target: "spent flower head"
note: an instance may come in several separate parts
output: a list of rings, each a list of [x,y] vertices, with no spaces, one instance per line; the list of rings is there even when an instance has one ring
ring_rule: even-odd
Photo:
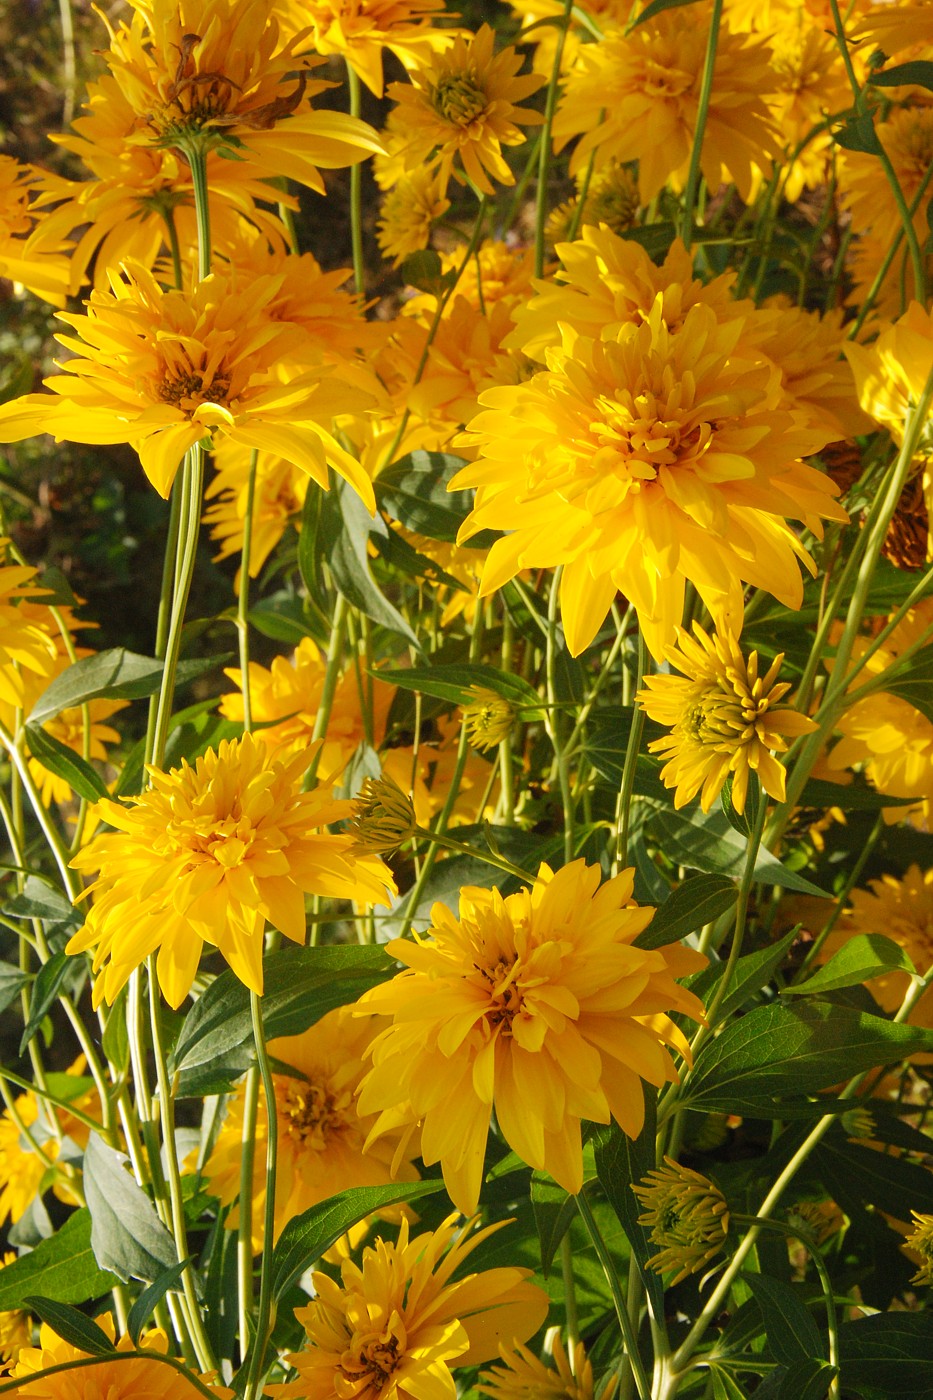
[[[677,1271],[672,1286],[701,1269],[724,1249],[729,1227],[729,1206],[716,1185],[704,1176],[665,1156],[665,1166],[646,1174],[639,1183],[633,1183],[632,1189],[645,1209],[638,1222],[650,1228],[650,1240],[662,1248],[649,1261],[649,1266],[658,1272]]]

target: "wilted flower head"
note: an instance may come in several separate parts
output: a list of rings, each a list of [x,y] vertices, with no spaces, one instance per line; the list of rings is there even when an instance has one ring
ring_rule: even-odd
[[[600,884],[600,870],[578,860],[555,872],[542,863],[534,887],[503,898],[499,891],[468,887],[461,891],[459,920],[444,904],[434,904],[429,936],[389,942],[387,950],[407,966],[399,976],[363,995],[358,1010],[392,1016],[393,1022],[373,1043],[374,1066],[361,1087],[360,1110],[381,1113],[373,1140],[407,1114],[422,1123],[422,1156],[427,1164],[440,1161],[449,1195],[462,1210],[474,1210],[479,1195],[486,1141],[493,1108],[503,1137],[528,1164],[550,1173],[568,1192],[579,1192],[582,1182],[581,1119],[617,1123],[633,1138],[641,1130],[644,1108],[641,1080],[660,1085],[678,1076],[667,1046],[688,1057],[688,1042],[664,1010],[702,1019],[702,1003],[673,979],[702,965],[702,956],[677,944],[651,951],[632,946],[654,912],[631,903],[632,871]]]
[[[672,1286],[701,1269],[724,1248],[729,1228],[729,1211],[726,1199],[711,1180],[665,1156],[665,1167],[647,1173],[632,1189],[646,1209],[639,1219],[640,1224],[650,1227],[650,1240],[662,1249],[649,1260],[649,1266],[658,1272],[677,1271]]]
[[[85,893],[94,897],[85,922],[65,949],[72,954],[94,948],[95,1003],[112,1002],[134,969],[156,950],[159,981],[166,999],[176,1008],[192,986],[204,941],[218,948],[239,978],[257,994],[263,991],[263,934],[267,920],[294,942],[304,943],[306,892],[370,903],[383,902],[394,887],[389,871],[377,860],[354,856],[350,837],[330,834],[325,828],[348,815],[349,803],[332,801],[318,790],[303,793],[300,786],[310,758],[307,750],[280,762],[251,735],[245,735],[169,772],[149,768],[151,787],[125,807],[106,799],[95,810],[116,829],[97,836],[72,860],[76,870],[101,872]]]
[[[406,795],[390,776],[383,774],[379,779],[366,778],[360,792],[353,802],[353,812],[348,828],[357,851],[388,854],[406,842],[417,830],[417,821],[411,797]]]
[[[777,656],[765,674],[759,677],[757,651],[745,658],[736,637],[720,631],[713,639],[694,621],[694,637],[679,629],[679,646],[666,649],[666,657],[683,675],[650,675],[636,698],[649,717],[671,729],[669,735],[651,742],[648,747],[668,760],[660,775],[667,786],[675,788],[675,807],[682,807],[700,791],[702,809],[707,812],[730,774],[733,778],[732,801],[736,811],[744,812],[749,776],[756,773],[764,788],[777,801],[784,801],[786,771],[773,755],[788,748],[787,740],[812,731],[815,722],[791,708],[780,708],[780,702],[791,689],[790,683],[777,681],[784,655]]]
[[[508,700],[487,687],[474,684],[469,687],[470,701],[461,705],[462,721],[471,746],[485,752],[509,737],[514,725],[517,713]]]
[[[905,1246],[920,1255],[921,1263],[919,1270],[911,1280],[912,1284],[933,1285],[933,1215],[921,1213],[911,1210],[915,1228],[905,1241]]]
[[[403,1220],[396,1243],[378,1239],[363,1251],[361,1265],[348,1260],[341,1265],[341,1282],[319,1272],[312,1275],[316,1299],[295,1314],[307,1333],[307,1347],[286,1359],[300,1373],[297,1382],[266,1387],[277,1400],[419,1400],[455,1400],[456,1390],[451,1367],[474,1365],[495,1356],[499,1345],[524,1340],[538,1329],[548,1310],[547,1295],[527,1279],[531,1270],[506,1266],[452,1278],[470,1252],[506,1222],[486,1227],[468,1237],[476,1222],[461,1226],[455,1213],[434,1232],[410,1237],[408,1222]]]

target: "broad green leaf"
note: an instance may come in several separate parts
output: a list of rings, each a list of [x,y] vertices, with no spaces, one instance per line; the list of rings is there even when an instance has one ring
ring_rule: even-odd
[[[725,1370],[711,1363],[710,1369],[713,1387],[713,1400],[748,1400],[746,1392],[740,1387],[735,1379]]]
[[[754,772],[749,775],[746,801],[742,813],[738,811],[733,802],[734,783],[732,774],[728,775],[720,793],[720,806],[730,825],[739,835],[746,839],[752,835],[759,809],[759,805],[762,800],[757,776]]]
[[[849,150],[872,155],[882,154],[882,148],[874,126],[873,115],[868,112],[848,119],[843,126],[832,132],[832,139],[839,145]]]
[[[272,953],[264,959],[263,1021],[268,1038],[302,1033],[333,1008],[356,1000],[364,991],[391,976],[396,967],[380,947],[349,946],[289,947]],[[248,988],[228,969],[213,981],[185,1018],[175,1049],[172,1064],[173,1072],[181,1071],[176,1092],[181,1096],[222,1092],[254,1061]]]
[[[888,807],[915,804],[916,798],[898,798],[877,792],[873,789],[858,783],[844,785],[823,780],[810,778],[807,782],[799,800],[800,807],[824,810],[837,806],[841,811],[878,811]]]
[[[630,1243],[655,1318],[660,1319],[664,1316],[664,1291],[661,1276],[647,1266],[649,1258],[658,1251],[649,1238],[648,1229],[637,1221],[644,1210],[631,1188],[656,1166],[656,1091],[643,1083],[642,1087],[645,1101],[645,1117],[642,1131],[637,1140],[630,1139],[613,1120],[607,1127],[598,1127],[594,1135],[595,1158],[598,1180]]]
[[[839,1330],[840,1370],[844,1393],[856,1393],[863,1400],[929,1400],[933,1393],[933,1337],[930,1313],[901,1311],[880,1313],[859,1320],[843,1323]]]
[[[335,527],[340,529],[339,510],[329,491],[325,491],[316,483],[310,483],[302,506],[300,531],[298,537],[297,558],[301,579],[309,595],[322,607],[326,606],[327,593],[323,577],[322,566],[327,554],[326,540]]]
[[[18,968],[5,962],[0,962],[0,1013],[4,1012],[18,997],[22,989],[30,980],[29,975],[25,974]]]
[[[24,1305],[44,1322],[61,1338],[76,1348],[92,1355],[105,1356],[115,1352],[115,1345],[97,1323],[70,1304],[40,1296],[30,1295],[23,1299]]]
[[[25,726],[26,743],[32,756],[48,770],[65,781],[80,798],[93,802],[109,795],[105,783],[89,762],[40,726],[30,723]]]
[[[444,1191],[443,1183],[439,1178],[405,1183],[390,1183],[382,1186],[350,1188],[335,1195],[293,1218],[287,1222],[273,1250],[272,1267],[272,1285],[274,1298],[279,1298],[295,1283],[306,1269],[318,1260],[346,1231],[369,1215],[384,1208]]]
[[[723,876],[701,874],[686,879],[658,909],[652,922],[635,940],[635,947],[656,948],[678,941],[716,919],[736,904],[737,888],[733,880]]]
[[[139,1343],[140,1333],[147,1323],[157,1305],[168,1292],[177,1288],[188,1261],[183,1259],[164,1271],[138,1295],[127,1318],[127,1332],[135,1344]]]
[[[388,670],[379,668],[372,673],[385,683],[460,705],[474,698],[468,694],[471,686],[483,686],[525,711],[525,718],[541,718],[542,702],[538,693],[520,677],[512,675],[493,666],[479,663],[465,663],[457,665],[448,664]]]
[[[844,1182],[847,1193],[875,1209],[884,1211],[902,1219],[907,1218],[910,1208],[925,1213],[933,1213],[933,1175],[928,1168],[899,1155],[879,1151],[849,1138],[843,1127],[834,1124],[813,1154],[813,1164],[832,1193],[837,1182]]]
[[[328,562],[336,588],[349,603],[373,621],[405,638],[418,651],[422,651],[421,642],[402,615],[380,590],[371,573],[368,555],[369,534],[387,531],[388,527],[380,517],[372,518],[365,505],[348,484],[341,482],[332,488],[340,502],[341,522],[329,544]]]
[[[56,677],[41,695],[27,718],[30,725],[37,726],[68,708],[72,708],[94,698],[134,699],[148,697],[160,688],[163,662],[116,647],[77,661]],[[213,669],[218,663],[218,658],[180,661],[177,669],[176,686],[180,687]]]
[[[781,989],[783,997],[816,994],[854,985],[860,985],[873,978],[896,971],[903,971],[914,977],[917,971],[906,951],[883,934],[859,934],[849,940],[808,981]]]
[[[393,528],[373,536],[373,543],[381,558],[392,568],[413,579],[426,579],[435,585],[444,585],[462,593],[470,591],[462,582],[444,570],[432,559],[415,549],[397,529]]]
[[[23,1054],[71,975],[83,976],[86,969],[83,960],[74,958],[61,951],[52,955],[38,971],[33,982],[29,1019],[22,1034],[19,1054]]]
[[[741,1009],[749,999],[770,981],[774,973],[781,964],[797,936],[797,931],[793,930],[776,943],[739,958],[733,973],[731,986],[719,1007],[718,1020],[725,1021],[733,1011]],[[708,1004],[712,991],[725,971],[725,963],[720,961],[695,974],[689,981],[689,988]]]
[[[623,239],[638,243],[655,263],[660,263],[667,255],[677,235],[677,229],[673,223],[664,221],[619,231]],[[695,0],[670,0],[675,5],[694,3]],[[645,18],[644,14],[639,17],[639,23]],[[668,0],[661,0],[662,5],[666,5]]]
[[[74,924],[79,920],[74,907],[62,892],[43,877],[31,874],[26,880],[23,890],[3,906],[3,913],[19,918],[39,919],[49,924]]]
[[[933,643],[918,650],[903,668],[898,668],[895,675],[889,679],[884,677],[884,691],[905,700],[924,715],[929,720],[933,720]]]
[[[22,1308],[25,1296],[37,1294],[51,1300],[76,1304],[101,1297],[110,1290],[117,1281],[113,1273],[101,1269],[96,1261],[91,1244],[91,1215],[85,1207],[73,1213],[54,1234],[38,1243],[35,1248],[4,1267],[0,1273],[0,1312]]]
[[[440,255],[432,249],[421,249],[409,254],[403,261],[401,270],[404,281],[409,285],[436,297],[441,297],[448,288],[454,284],[456,273],[453,268],[444,273]]]
[[[827,1362],[814,1358],[810,1358],[788,1368],[782,1378],[778,1393],[778,1400],[825,1400],[831,1382],[838,1373],[838,1369]]]
[[[742,877],[746,860],[747,842],[731,828],[723,812],[713,812],[705,815],[696,807],[680,811],[664,808],[651,815],[650,827],[661,843],[665,854],[675,863],[708,873]],[[826,891],[789,869],[766,850],[760,850],[755,863],[755,879],[763,884],[773,885],[824,898],[830,898]]]
[[[762,1006],[727,1024],[719,1036],[706,1042],[684,1087],[682,1102],[694,1107],[761,1116],[781,1116],[780,1098],[810,1095],[867,1070],[899,1061],[916,1053],[933,1051],[933,1030],[902,1025],[837,1004],[815,999],[793,1003]]]
[[[933,91],[933,61],[920,59],[906,62],[871,74],[869,80],[875,86],[889,87],[903,85],[918,85]]]
[[[549,1274],[556,1254],[577,1213],[575,1198],[547,1176],[534,1172],[531,1181],[531,1199],[541,1255],[541,1269],[546,1278]]]
[[[442,453],[417,450],[400,459],[378,475],[375,486],[379,506],[393,519],[414,532],[435,540],[454,542],[460,527],[472,508],[473,492],[469,490],[447,491],[448,482],[466,463],[463,459]]]
[[[178,1260],[171,1235],[159,1219],[152,1203],[126,1168],[127,1157],[106,1145],[97,1135],[91,1134],[84,1156],[83,1183],[92,1224],[90,1240],[99,1266],[118,1275],[125,1282],[132,1278],[150,1284]]]
[[[820,1360],[824,1349],[818,1327],[795,1290],[779,1280],[762,1274],[743,1273],[743,1279],[751,1290],[762,1311],[769,1345],[779,1363],[791,1367],[812,1358]]]
[[[126,1071],[129,1060],[129,1044],[126,1007],[127,997],[127,990],[124,986],[114,1004],[107,1012],[106,1024],[102,1037],[102,1047],[109,1062],[120,1072]]]
[[[255,603],[249,611],[249,622],[265,637],[292,647],[297,646],[303,638],[315,635],[313,627],[309,623],[303,600],[290,590],[281,590]]]

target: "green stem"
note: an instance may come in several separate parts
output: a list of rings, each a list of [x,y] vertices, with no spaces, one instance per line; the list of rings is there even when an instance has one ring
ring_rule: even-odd
[[[447,850],[467,855],[472,858],[489,864],[519,879],[526,884],[533,884],[535,876],[501,856],[487,850],[482,850],[458,841],[444,833],[417,827],[413,835],[427,840]]]
[[[262,1020],[261,999],[256,993],[250,992],[251,1021],[255,1049],[266,1104],[267,1126],[263,1249],[260,1262],[260,1288],[257,1323],[244,1400],[255,1400],[260,1392],[264,1375],[266,1347],[272,1323],[272,1275],[271,1271],[275,1225],[275,1205],[277,1166],[277,1120],[274,1084]]]
[[[578,1209],[588,1233],[610,1289],[626,1352],[641,1400],[651,1400],[651,1390],[638,1348],[637,1337],[628,1312],[627,1303],[613,1262],[587,1199],[585,1189],[575,1197]]]
[[[556,679],[556,663],[558,651],[558,621],[557,617],[562,569],[557,568],[552,578],[549,598],[546,640],[546,672],[547,706],[544,716],[545,727],[553,749],[562,799],[564,834],[564,859],[567,864],[573,859],[575,846],[574,826],[575,808],[571,787],[566,748],[563,742],[563,719],[557,698]]]
[[[252,732],[251,690],[249,671],[250,658],[249,637],[249,605],[251,553],[258,461],[258,452],[255,448],[251,454],[248,480],[238,592],[236,625],[238,634],[238,646],[244,713],[244,733]]]
[[[253,1201],[255,1148],[259,1086],[259,1074],[257,1066],[251,1066],[245,1078],[239,1180],[237,1258],[238,1300],[238,1319],[241,1361],[248,1356],[251,1342],[250,1333],[250,1320],[254,1295],[253,1278],[252,1206]]]
[[[626,748],[622,777],[617,803],[617,837],[613,868],[618,869],[626,866],[628,861],[628,846],[635,773],[645,722],[645,713],[635,700]],[[649,659],[643,635],[639,629],[638,638],[638,654],[635,693],[641,688],[649,665]]]
[[[573,1267],[573,1255],[569,1229],[561,1239],[560,1254],[568,1349],[568,1353],[572,1356],[580,1337],[579,1321]]]
[[[535,275],[540,278],[543,274],[545,257],[545,226],[548,209],[548,178],[551,150],[551,132],[556,109],[558,88],[564,49],[574,0],[565,0],[562,23],[559,28],[550,78],[546,97],[544,118],[539,151],[538,178],[536,194],[534,258]]]
[[[355,292],[362,297],[365,292],[365,267],[363,249],[362,210],[362,162],[357,162],[350,167],[350,200],[352,257]],[[361,85],[358,75],[348,60],[346,66],[349,93],[351,117],[359,118],[361,113]]]
[[[312,733],[312,743],[323,740],[326,735],[337,687],[344,661],[344,645],[349,613],[349,604],[342,594],[337,595],[328,647],[326,666],[320,701]],[[319,763],[321,747],[313,754],[305,779],[306,788],[314,784]]]
[[[708,38],[697,108],[696,126],[684,194],[684,205],[681,235],[687,250],[692,246],[694,212],[701,169],[702,148],[712,91],[714,71],[723,5],[723,0],[713,0]]]

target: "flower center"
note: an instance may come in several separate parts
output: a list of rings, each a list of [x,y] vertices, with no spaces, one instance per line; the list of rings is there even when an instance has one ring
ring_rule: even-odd
[[[353,1350],[349,1349],[343,1354],[338,1368],[345,1383],[336,1387],[338,1395],[359,1396],[367,1386],[380,1391],[391,1378],[404,1354],[404,1343],[391,1330],[362,1337],[353,1337]]]
[[[328,1139],[346,1126],[351,1097],[347,1094],[336,1094],[328,1085],[292,1080],[288,1085],[281,1107],[281,1114],[287,1134],[303,1148],[321,1151],[327,1147]]]
[[[521,990],[517,983],[519,970],[518,958],[514,956],[511,960],[501,959],[491,968],[474,964],[489,991],[489,1005],[485,1015],[486,1022],[494,1029],[499,1029],[504,1036],[511,1036],[512,1020],[523,1011],[523,999]]]
[[[222,374],[215,374],[208,385],[204,383],[204,375],[193,369],[166,374],[157,391],[161,401],[191,413],[202,403],[226,404],[226,399],[230,389],[230,378]]]
[[[432,94],[435,111],[445,120],[455,125],[466,126],[483,113],[487,106],[487,97],[477,79],[476,70],[468,70],[460,73],[446,75],[439,81]]]

